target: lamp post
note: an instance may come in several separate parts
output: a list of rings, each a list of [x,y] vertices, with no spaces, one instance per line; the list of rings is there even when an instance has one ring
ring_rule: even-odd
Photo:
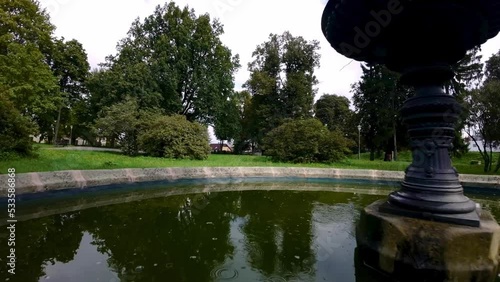
[[[358,130],[358,158],[360,161],[360,137],[361,125],[359,125],[357,126]]]

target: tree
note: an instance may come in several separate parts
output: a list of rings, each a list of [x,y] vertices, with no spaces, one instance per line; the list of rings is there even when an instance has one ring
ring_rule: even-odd
[[[493,158],[492,149],[494,145],[500,143],[500,87],[500,81],[493,80],[486,83],[479,89],[473,90],[467,100],[470,116],[468,120],[468,128],[467,133],[476,145],[484,161],[484,171],[487,172],[491,171],[493,162]],[[482,149],[479,143],[478,137],[482,139]]]
[[[319,98],[315,105],[315,117],[319,119],[319,120],[331,130],[336,130],[344,133],[345,134],[352,129],[348,127],[353,113],[350,109],[350,101],[346,97],[333,94],[325,94]]]
[[[482,80],[483,74],[483,65],[481,62],[482,57],[479,52],[480,52],[480,47],[476,47],[466,52],[465,56],[451,67],[455,75],[452,80],[445,84],[445,90],[447,94],[450,94],[456,97],[461,95],[466,89],[470,89],[478,86]]]
[[[500,82],[500,49],[496,54],[493,55],[486,61],[485,68],[486,83],[493,81],[495,81]],[[497,165],[495,171],[496,172],[500,171],[500,155],[497,162]],[[497,140],[497,145],[500,146],[500,140]]]
[[[453,95],[462,106],[466,107],[466,98],[468,90],[478,86],[483,78],[483,65],[481,62],[482,57],[480,54],[480,47],[475,47],[467,52],[464,58],[452,66],[452,69],[456,75],[445,85],[445,90],[447,94]],[[456,126],[455,137],[453,141],[453,156],[460,157],[468,151],[468,146],[465,142],[462,136],[462,133],[465,128],[468,114],[467,111],[463,111],[459,120]]]
[[[40,8],[39,3],[31,0],[0,1],[0,58],[0,91],[12,104],[20,114],[32,121],[36,121],[40,126],[53,121],[51,113],[57,109],[55,105],[60,104],[61,96],[58,90],[57,81],[52,72],[48,63],[53,48],[52,35],[54,27],[50,22],[48,14]]]
[[[312,117],[313,103],[316,92],[315,86],[317,81],[314,71],[319,65],[320,54],[318,54],[319,46],[319,41],[307,41],[301,37],[294,37],[288,31],[281,35],[271,34],[269,40],[258,46],[252,55],[254,59],[247,67],[251,73],[250,78],[244,85],[252,95],[252,108],[254,112],[254,120],[257,131],[253,137],[259,144],[267,132],[280,125],[286,119],[292,119]]]
[[[398,74],[388,70],[385,66],[373,64],[368,64],[364,67],[362,64],[363,74],[360,81],[352,86],[353,98],[353,103],[355,107],[365,142],[370,151],[370,159],[375,160],[375,153],[379,154],[382,150],[386,152],[384,160],[389,160],[388,156],[396,149],[396,143],[398,140],[401,147],[407,145],[406,130],[402,122],[399,111],[405,100],[409,98],[410,94],[409,88],[400,83]]]
[[[106,63],[102,65],[103,69],[95,74],[91,82],[92,95],[103,96],[107,94],[97,89],[101,84],[110,94],[109,100],[113,102],[119,101],[128,95],[136,98],[140,108],[161,108],[167,114],[178,114],[185,115],[189,121],[198,121],[213,125],[218,118],[223,119],[224,110],[234,88],[233,76],[239,65],[238,55],[233,56],[230,50],[222,43],[220,38],[224,32],[221,24],[216,20],[212,20],[208,14],[196,16],[194,11],[186,7],[182,9],[176,6],[172,1],[162,7],[157,6],[153,14],[147,17],[142,22],[138,19],[132,24],[127,37],[120,41],[117,48],[118,55],[108,57]]]
[[[330,163],[344,158],[346,154],[350,152],[349,148],[349,141],[343,137],[341,133],[336,131],[329,131],[318,119],[312,118],[300,120],[291,120],[272,130],[264,139],[264,147],[266,151],[266,155],[271,156],[274,160],[279,161],[300,163],[321,162],[325,162]]]
[[[500,49],[496,54],[492,55],[486,62],[485,67],[485,71],[486,81],[497,80],[495,81],[500,81]]]
[[[119,73],[111,70],[101,65],[101,68],[93,69],[90,73],[89,77],[86,82],[86,87],[89,92],[88,98],[86,99],[88,111],[88,116],[86,121],[92,123],[97,118],[99,113],[106,107],[109,107],[116,103],[121,102],[126,95],[126,93],[120,93],[120,88],[118,87],[118,83],[121,79]]]
[[[88,77],[90,67],[88,62],[87,55],[81,44],[77,40],[73,40],[65,42],[63,37],[62,39],[56,40],[52,57],[51,66],[55,76],[59,79],[59,88],[63,96],[63,99],[60,104],[58,109],[57,120],[55,128],[55,141],[56,143],[59,136],[59,128],[61,120],[61,114],[64,109],[71,113],[71,110],[78,102],[85,98],[86,93],[85,82]],[[72,126],[71,120],[65,120]],[[71,119],[71,114],[67,115]]]
[[[0,92],[0,159],[6,159],[13,157],[12,154],[28,156],[32,154],[33,150],[32,146],[32,142],[29,137],[30,134],[34,134],[36,130],[36,126],[26,117],[20,114],[11,101],[7,99],[6,95]]]
[[[97,136],[119,139],[122,150],[125,154],[133,156],[138,154],[139,149],[137,137],[138,139],[140,120],[140,114],[137,100],[133,98],[128,97],[125,101],[103,109],[95,123],[95,131]]]
[[[180,115],[168,116],[157,115],[150,118],[139,133],[139,143],[141,148],[149,155],[156,157],[182,159],[186,158],[191,159],[202,160],[208,158],[211,149],[209,145],[209,138],[207,128],[199,123],[188,121],[185,116]]]
[[[253,152],[256,146],[257,141],[255,138],[258,134],[258,129],[255,115],[256,111],[253,106],[252,101],[252,97],[249,91],[243,90],[244,91],[237,92],[235,96],[236,102],[238,109],[240,129],[234,141],[233,147],[235,153],[240,154],[246,151],[250,150]]]
[[[214,128],[214,133],[217,138],[222,142],[225,140],[232,140],[238,137],[241,131],[240,114],[239,103],[240,103],[238,95],[240,93],[235,93],[223,106],[220,113],[218,117],[215,121]]]
[[[500,171],[500,154],[499,157],[497,161],[497,165],[495,169],[495,171],[496,173]],[[500,146],[500,144],[497,143],[497,147]]]

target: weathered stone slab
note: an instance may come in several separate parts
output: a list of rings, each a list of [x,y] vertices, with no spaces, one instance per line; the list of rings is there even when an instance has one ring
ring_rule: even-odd
[[[500,227],[490,213],[483,211],[481,215],[481,227],[472,227],[435,222],[382,213],[378,210],[385,201],[382,200],[374,203],[364,209],[357,227],[356,236],[359,251],[365,263],[371,267],[383,272],[397,280],[406,281],[494,281],[498,270],[500,258]]]

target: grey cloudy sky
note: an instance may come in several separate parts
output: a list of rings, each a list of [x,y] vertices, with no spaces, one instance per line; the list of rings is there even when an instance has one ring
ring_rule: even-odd
[[[197,14],[208,13],[214,17],[219,18],[224,25],[225,33],[222,40],[233,52],[240,55],[242,67],[236,76],[236,88],[241,88],[241,84],[248,79],[247,63],[251,60],[251,55],[256,46],[267,40],[270,33],[280,34],[287,30],[296,36],[302,36],[308,40],[316,40],[320,41],[321,66],[317,71],[317,76],[319,81],[317,98],[324,93],[333,93],[351,97],[350,85],[359,79],[361,72],[358,62],[354,62],[336,53],[322,35],[320,24],[322,12],[328,0],[191,0],[176,0],[177,5],[182,7],[188,5],[195,10]],[[64,36],[67,40],[76,39],[82,43],[88,54],[91,67],[97,67],[97,64],[104,61],[105,56],[116,53],[115,49],[117,42],[125,36],[133,20],[138,17],[142,19],[152,13],[156,5],[163,5],[166,1],[152,0],[40,0],[41,5],[46,8],[51,17],[51,22],[57,27],[56,36]],[[500,49],[500,35],[482,46],[484,60]]]

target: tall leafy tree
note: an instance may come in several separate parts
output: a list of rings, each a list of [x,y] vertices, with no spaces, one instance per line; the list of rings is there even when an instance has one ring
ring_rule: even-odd
[[[406,131],[399,115],[399,110],[402,106],[404,102],[410,95],[410,89],[399,82],[399,75],[387,69],[385,66],[373,64],[362,65],[363,74],[360,81],[352,86],[353,98],[353,103],[357,113],[362,130],[361,130],[365,143],[370,151],[370,159],[374,161],[376,152],[378,156],[383,150],[388,156],[395,148],[396,143],[399,139],[399,144],[403,146],[407,144]]]
[[[480,153],[483,158],[485,164],[484,171],[491,171],[493,163],[492,146],[500,146],[500,130],[498,118],[498,105],[497,101],[500,94],[498,90],[500,87],[500,51],[491,56],[486,62],[484,66],[484,74],[485,78],[484,85],[478,89],[465,92],[464,100],[468,110],[466,118],[467,126],[467,133],[478,148]],[[500,157],[495,170],[497,173],[500,169]]]
[[[317,118],[325,125],[331,130],[337,130],[346,133],[351,130],[350,125],[350,119],[352,118],[353,112],[349,107],[350,103],[349,99],[343,96],[332,94],[326,94],[321,96],[315,104],[315,117]]]
[[[496,82],[500,82],[500,50],[495,54],[493,55],[486,61],[485,68],[486,83],[496,81]],[[500,155],[497,162],[497,165],[495,171],[496,172],[500,171]],[[500,137],[498,141],[497,139],[497,145],[500,146]]]
[[[212,20],[208,14],[197,16],[193,10],[187,7],[181,8],[170,2],[162,6],[157,6],[153,14],[141,21],[137,19],[132,25],[126,37],[118,43],[118,55],[108,57],[106,63],[101,66],[105,68],[96,74],[91,82],[92,95],[103,96],[108,95],[96,89],[102,84],[109,92],[108,101],[119,100],[128,95],[136,98],[140,108],[160,107],[168,114],[183,114],[191,121],[197,120],[207,124],[214,124],[217,118],[224,119],[224,110],[234,89],[233,76],[239,65],[238,55],[233,56],[230,50],[222,43],[220,38],[224,31],[222,25],[216,20]]]
[[[496,54],[492,55],[486,62],[485,67],[485,73],[486,81],[497,80],[495,81],[500,81],[500,49]]]
[[[241,130],[240,113],[239,105],[240,101],[239,93],[235,93],[228,101],[222,105],[222,111],[218,118],[215,120],[214,129],[214,133],[217,138],[223,143],[224,140],[232,140],[236,139],[239,135]]]
[[[40,7],[38,2],[29,0],[0,1],[0,93],[12,101],[17,110],[22,114],[30,119],[37,120],[45,118],[47,113],[54,110],[56,105],[60,100],[60,94],[57,88],[57,82],[51,71],[48,61],[53,46],[52,37],[54,26],[50,23],[48,14]]]
[[[95,124],[92,129],[96,136],[109,138],[118,140],[123,152],[128,155],[137,155],[139,151],[139,143],[138,141],[139,135],[144,129],[148,123],[162,116],[162,111],[154,108],[140,109],[137,99],[133,97],[125,97],[124,101],[115,104],[109,107],[105,107],[99,114],[99,118],[95,119]]]
[[[57,120],[55,128],[55,142],[59,136],[59,129],[61,122],[61,115],[63,110],[68,113],[67,118],[63,123],[73,126],[74,118],[72,123],[72,108],[74,108],[78,102],[86,98],[87,91],[85,87],[85,82],[89,75],[89,71],[90,67],[88,61],[87,55],[81,44],[77,40],[65,41],[64,38],[56,40],[52,56],[51,66],[54,74],[58,79],[59,88],[62,94],[63,98],[59,106],[57,116]]]
[[[57,109],[56,105],[61,101],[61,96],[57,86],[57,80],[50,69],[49,60],[53,50],[53,40],[52,35],[55,27],[50,23],[48,14],[42,9],[37,1],[27,0],[11,0],[9,1],[0,1],[0,93],[3,101],[25,118],[17,119],[22,128],[32,128],[28,130],[15,130],[11,127],[12,133],[3,130],[4,134],[15,136],[18,141],[28,146],[20,146],[25,149],[16,148],[15,152],[24,153],[31,151],[31,142],[26,142],[30,134],[34,134],[39,130],[26,123],[37,123],[39,128],[54,121],[52,113]]]
[[[470,115],[468,121],[468,128],[467,132],[469,136],[477,146],[484,161],[484,171],[487,172],[491,171],[493,162],[493,155],[492,151],[494,144],[500,144],[500,81],[492,80],[485,83],[480,89],[472,90],[470,96],[467,97],[468,107]],[[482,141],[481,145],[478,143]]]
[[[480,47],[475,47],[467,52],[464,58],[451,67],[455,74],[454,78],[444,85],[446,93],[453,95],[462,106],[466,107],[466,98],[469,90],[478,87],[483,77],[483,65],[481,62],[482,57],[480,54]],[[465,110],[462,114],[460,119],[456,126],[455,137],[453,141],[453,154],[459,158],[461,156],[468,151],[468,146],[463,140],[462,133],[466,126],[466,120],[469,113]]]
[[[481,62],[482,57],[480,54],[480,47],[475,47],[467,52],[465,56],[458,62],[452,66],[452,70],[454,71],[455,75],[452,80],[445,84],[445,91],[449,94],[453,95],[459,98],[463,96],[462,94],[466,89],[470,89],[479,86],[483,77],[483,65]]]
[[[268,40],[257,47],[253,54],[254,60],[247,66],[251,74],[245,86],[252,95],[252,107],[255,112],[255,122],[258,129],[254,138],[260,143],[264,135],[281,124],[287,119],[307,118],[312,116],[313,105],[317,81],[314,71],[319,65],[319,41],[308,41],[301,37],[294,37],[290,32],[286,32],[281,35],[271,34]]]
[[[235,96],[237,102],[239,117],[240,130],[234,141],[233,148],[236,153],[241,153],[248,150],[254,151],[256,144],[257,140],[255,138],[258,133],[258,124],[256,121],[256,111],[252,102],[252,97],[249,91],[243,90],[244,91],[237,92]]]

